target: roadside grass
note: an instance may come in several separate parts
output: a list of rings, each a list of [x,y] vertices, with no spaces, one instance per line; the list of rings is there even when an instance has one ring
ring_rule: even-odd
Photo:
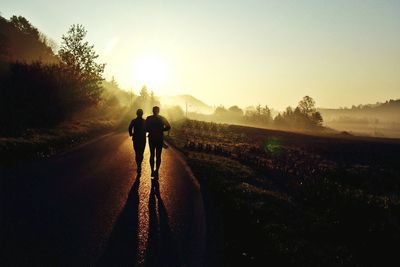
[[[189,165],[200,182],[207,214],[208,243],[211,266],[263,266],[267,265],[292,266],[379,266],[398,263],[397,250],[400,239],[400,200],[398,192],[400,181],[398,162],[400,149],[399,142],[391,140],[370,140],[323,138],[276,131],[264,131],[259,129],[190,121],[183,121],[174,125],[168,140],[186,154]]]
[[[98,135],[103,134],[111,130],[117,125],[116,121],[108,119],[97,119],[75,120],[63,123],[52,129],[43,129],[37,130],[27,129],[22,136],[14,137],[0,137],[0,161],[4,164],[11,163],[16,161],[37,158],[44,158],[49,157],[63,149],[73,146]]]

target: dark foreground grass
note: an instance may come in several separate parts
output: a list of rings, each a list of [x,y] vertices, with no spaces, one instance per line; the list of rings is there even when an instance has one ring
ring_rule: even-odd
[[[73,121],[64,123],[52,129],[30,130],[26,130],[22,136],[14,137],[0,137],[0,160],[1,164],[9,164],[17,161],[30,159],[50,157],[61,150],[81,143],[91,138],[98,136],[114,129],[117,125],[115,121],[107,119],[87,119],[89,120]]]
[[[400,261],[398,255],[400,236],[399,167],[400,147],[399,142],[392,140],[359,139],[355,138],[348,139],[308,136],[290,133],[190,121],[175,125],[175,131],[171,133],[170,141],[185,152],[192,170],[200,181],[206,201],[210,265],[237,266],[375,266],[397,265]]]

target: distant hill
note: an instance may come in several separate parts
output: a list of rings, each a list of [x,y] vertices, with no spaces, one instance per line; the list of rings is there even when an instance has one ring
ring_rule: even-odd
[[[400,99],[395,100],[390,100],[383,103],[370,104],[364,105],[353,106],[349,108],[332,109],[320,108],[318,110],[322,115],[325,121],[336,120],[339,118],[367,119],[378,119],[379,121],[390,122],[395,122],[400,121]]]
[[[400,138],[400,99],[396,100],[391,100],[381,103],[353,106],[351,108],[327,109],[322,108],[318,109],[322,115],[325,125],[334,129],[344,131],[349,131],[358,134],[365,134],[373,136],[390,137]]]
[[[175,96],[160,96],[159,99],[162,105],[169,106],[174,106],[178,105],[179,106],[185,111],[187,105],[189,113],[190,112],[196,112],[200,113],[209,114],[213,112],[214,108],[206,104],[202,101],[196,98],[191,95],[177,95]]]

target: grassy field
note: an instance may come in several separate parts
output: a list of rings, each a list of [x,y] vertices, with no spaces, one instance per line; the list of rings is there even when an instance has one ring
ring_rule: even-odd
[[[116,121],[105,119],[88,119],[86,120],[69,121],[51,129],[43,129],[37,130],[27,129],[25,133],[21,136],[15,137],[0,137],[0,163],[4,163],[7,164],[22,160],[50,157],[61,150],[78,144],[114,129],[117,125]]]
[[[269,265],[292,266],[381,266],[400,261],[397,256],[400,237],[400,140],[360,138],[349,136],[329,136],[322,137],[270,130],[186,120],[176,124],[168,139],[186,154],[191,168],[200,181],[207,206],[208,238],[211,262],[216,265],[233,266],[262,266]]]

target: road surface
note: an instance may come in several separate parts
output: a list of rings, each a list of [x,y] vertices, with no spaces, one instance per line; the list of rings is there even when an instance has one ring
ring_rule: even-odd
[[[205,248],[205,223],[202,196],[196,181],[179,153],[171,148],[163,151],[163,161],[161,166],[159,183],[152,182],[148,163],[149,151],[146,147],[142,176],[137,178],[132,143],[126,133],[113,133],[80,146],[51,159],[21,164],[1,171],[1,225],[1,266],[202,266],[206,265]]]

